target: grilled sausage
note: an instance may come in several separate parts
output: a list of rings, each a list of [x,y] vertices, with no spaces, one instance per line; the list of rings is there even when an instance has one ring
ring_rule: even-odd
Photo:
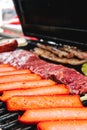
[[[51,96],[51,95],[49,96],[45,95],[41,96],[43,95],[39,96],[41,95],[37,96],[16,96],[12,97],[6,101],[7,107],[8,110],[13,111],[22,110],[33,109],[48,108],[63,107],[83,107],[82,102],[81,104],[80,97],[77,95],[57,95]]]
[[[17,40],[13,40],[13,41],[6,43],[1,43],[0,46],[0,53],[3,52],[11,51],[15,50],[18,46],[18,44]]]

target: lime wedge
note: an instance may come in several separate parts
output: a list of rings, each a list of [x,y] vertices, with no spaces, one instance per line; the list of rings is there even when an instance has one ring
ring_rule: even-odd
[[[82,66],[81,70],[83,73],[83,74],[87,76],[87,63],[84,63]]]

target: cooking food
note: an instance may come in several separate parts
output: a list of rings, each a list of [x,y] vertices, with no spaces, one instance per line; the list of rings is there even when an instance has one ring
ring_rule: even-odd
[[[62,121],[47,121],[38,123],[37,128],[39,130],[86,130],[87,126],[87,120],[70,120],[66,121],[68,120],[64,120]]]
[[[33,123],[32,124],[45,121],[49,121],[64,120],[78,120],[82,119],[85,120],[83,119],[87,120],[87,108],[83,107],[84,108],[73,108],[75,107],[71,108],[63,108],[65,107],[61,108],[50,108],[52,107],[48,108],[36,109],[26,110],[23,114],[23,115],[18,118],[20,122],[28,124],[29,124]]]
[[[19,69],[21,70],[17,69],[16,70],[8,71],[1,72],[0,70],[0,76],[10,75],[19,74],[30,74],[32,72],[28,69]]]
[[[41,76],[40,76],[36,74],[17,74],[13,75],[6,75],[0,76],[0,83],[5,83],[19,81],[23,81],[21,82],[25,81],[29,81],[36,80],[36,81],[41,79]]]
[[[18,45],[18,44],[17,40],[13,40],[10,42],[4,43],[0,43],[0,53],[3,52],[13,51],[13,50],[17,49]]]
[[[82,102],[81,104],[80,97],[77,95],[64,95],[60,94],[62,95],[52,95],[54,96],[49,95],[45,95],[41,96],[43,95],[31,96],[16,96],[9,98],[11,99],[6,100],[6,105],[8,110],[11,111],[16,111],[21,110],[21,111],[29,109],[35,109],[44,108],[48,108],[63,107],[69,107],[67,108],[72,107],[83,107]]]
[[[58,84],[55,82],[49,79],[41,79],[41,76],[40,79],[38,81],[28,82],[28,85],[30,82],[30,89],[27,89],[26,82],[28,81],[20,82],[22,81],[17,81],[17,78],[15,78],[15,82],[10,82],[8,83],[6,79],[6,83],[0,83],[0,89],[3,89],[1,92],[2,92],[2,96],[0,96],[0,100],[5,101],[7,109],[10,111],[23,111],[28,109],[26,108],[31,109],[31,113],[30,110],[28,112],[26,111],[24,113],[23,115],[18,117],[19,122],[23,123],[24,124],[31,124],[36,123],[37,125],[37,129],[39,128],[38,124],[38,120],[42,122],[40,123],[43,123],[43,121],[50,121],[61,120],[60,116],[63,114],[64,115],[64,113],[61,113],[60,112],[61,110],[58,108],[60,107],[63,109],[63,112],[65,111],[65,116],[67,115],[67,111],[71,112],[70,115],[72,116],[68,116],[69,120],[74,120],[71,118],[75,118],[76,122],[78,120],[76,116],[74,116],[73,117],[71,113],[74,113],[68,108],[71,108],[75,111],[76,108],[84,108],[81,101],[80,100],[80,96],[78,95],[69,95],[69,88],[63,84]],[[2,74],[0,77],[4,77],[5,78],[9,76],[17,76],[19,75],[21,79],[21,75],[23,75],[27,74],[33,76],[37,74],[32,74],[32,73],[29,69],[29,74],[25,69],[21,69],[19,70],[15,68],[16,70],[13,70],[9,72],[0,72]],[[22,84],[26,86],[21,86],[24,88],[22,88],[23,90],[22,91],[20,85],[16,84],[18,86],[14,87],[15,83],[24,83]],[[6,65],[1,64],[1,66],[9,68],[10,65]],[[36,87],[32,88],[32,83],[33,83],[35,82]],[[81,117],[82,123],[85,118],[86,117],[82,118]],[[76,110],[76,112],[75,115],[77,115],[78,114]],[[41,117],[40,120],[38,116],[42,116]],[[6,73],[6,75],[3,75],[3,73]],[[43,117],[44,111],[45,113],[45,115]],[[9,84],[11,85],[9,88]],[[56,112],[58,112],[58,113],[59,114],[55,113]],[[47,113],[49,113],[49,114],[47,116]],[[13,89],[13,90],[11,90],[8,89]],[[38,112],[39,114],[37,117]],[[67,117],[66,119],[63,120],[67,120]],[[47,85],[48,83],[49,85],[49,86]],[[47,109],[47,112],[46,114],[46,111]],[[57,116],[54,115],[57,114]],[[32,117],[33,115],[34,117],[34,118]],[[4,89],[3,88],[1,87],[4,87]],[[37,111],[34,110],[36,109]],[[25,115],[27,114],[26,113],[29,115]],[[46,117],[47,117],[49,118],[45,118]],[[56,124],[55,127],[56,129]],[[23,74],[22,72],[23,70]],[[39,76],[38,74],[37,76]],[[15,91],[14,89],[16,89]],[[5,89],[6,91],[4,91]],[[67,108],[68,110],[66,110]],[[54,109],[55,111],[54,113]],[[50,118],[49,115],[50,114]],[[64,116],[62,117],[64,118]],[[20,73],[21,71],[21,74]],[[44,109],[45,107],[45,110]],[[42,111],[39,111],[40,110]]]
[[[57,83],[49,79],[41,79],[39,80],[35,81],[37,80],[29,81],[28,80],[26,81],[27,80],[22,81],[18,81],[10,82],[12,81],[4,83],[0,83],[0,91],[1,93],[6,90],[10,90],[19,89],[25,89],[32,88],[41,87],[54,85]]]
[[[9,98],[4,102],[0,102],[0,106],[4,106],[4,108],[1,107],[0,112],[0,125],[1,129],[6,130],[22,130],[37,130],[36,125],[41,121],[40,123],[44,123],[43,121],[57,121],[61,120],[62,121],[68,120],[68,123],[72,123],[69,121],[79,121],[78,126],[74,127],[77,123],[73,123],[67,130],[74,128],[81,130],[86,130],[87,128],[85,121],[87,121],[87,108],[83,106],[82,102],[80,101],[81,97],[87,93],[87,76],[81,73],[81,67],[83,63],[87,62],[87,33],[86,6],[86,2],[79,1],[79,5],[75,0],[75,2],[54,0],[46,0],[42,1],[34,0],[13,0],[17,14],[19,18],[21,26],[24,34],[20,36],[23,37],[27,40],[18,39],[17,37],[18,45],[17,49],[11,50],[8,52],[4,52],[0,53],[0,63],[7,64],[11,65],[19,70],[28,69],[32,72],[28,75],[35,74],[41,77],[37,82],[36,80],[30,81],[17,81],[17,80],[4,83],[0,83],[0,97],[3,96],[5,90],[5,92],[9,91],[13,94],[14,90],[16,94],[21,90],[22,94],[28,90],[34,90],[38,89],[38,93],[43,93],[46,89],[46,93],[47,91],[46,87],[55,87],[59,84],[67,86],[70,93],[66,94],[43,95],[15,95]],[[49,105],[49,108],[32,108],[38,105],[46,106]],[[22,109],[22,103],[26,106],[31,107],[27,110]],[[62,108],[55,107],[58,102],[58,98],[59,96],[59,104]],[[11,103],[9,102],[13,101],[8,107],[7,102]],[[50,97],[48,102],[47,98],[44,99],[44,97]],[[11,111],[11,107],[16,109]],[[73,102],[73,103],[69,108],[68,106]],[[56,105],[52,107],[49,104]],[[11,75],[18,75],[16,74],[8,74]],[[20,44],[22,40],[23,44]],[[45,45],[43,49],[42,45]],[[29,102],[32,101],[29,106]],[[81,127],[79,127],[79,122],[80,124]],[[65,129],[65,126],[62,127]],[[78,11],[77,9],[78,6]],[[43,52],[44,49],[44,54]],[[84,128],[83,126],[84,123]]]
[[[83,74],[87,76],[87,63],[84,63],[81,68],[81,69],[83,73]]]
[[[41,48],[36,48],[34,49],[35,53],[44,58],[47,59],[51,60],[51,61],[65,64],[78,65],[82,64],[86,62],[87,62],[87,59],[84,59],[80,60],[82,59],[70,58],[62,58],[58,57],[54,54],[53,54],[50,52]]]
[[[75,47],[70,47],[69,45],[65,45],[62,47],[57,47],[59,48],[48,45],[45,45],[38,43],[37,46],[39,47],[34,48],[35,53],[42,57],[50,60],[56,62],[65,64],[78,65],[85,63],[87,60],[87,52],[83,52]]]
[[[59,57],[62,58],[64,57],[69,58],[73,58],[74,54],[73,53],[69,53],[62,48],[64,47],[55,47],[50,45],[46,45],[39,43],[37,43],[37,47],[38,47],[51,52],[52,53],[53,53]]]
[[[63,58],[63,57],[70,58],[77,57],[79,59],[87,59],[87,51],[83,51],[79,49],[75,46],[64,45],[56,47],[55,45],[55,47],[50,45],[46,45],[39,43],[37,43],[37,45],[38,47],[49,51],[57,55],[58,57]]]
[[[37,74],[38,74],[44,78],[49,78],[54,80],[58,82],[58,83],[62,83],[69,87],[71,93],[74,94],[82,94],[87,92],[87,77],[82,74],[74,69],[73,68],[69,68],[62,65],[58,65],[50,63],[47,62],[40,59],[34,52],[30,51],[28,51],[20,49],[21,50],[17,50],[9,52],[0,53],[0,63],[6,63],[4,64],[8,63],[12,65],[12,66],[16,66],[19,69],[25,69],[25,68],[29,69],[33,72]]]
[[[56,95],[61,94],[69,94],[69,90],[68,87],[63,84],[56,84],[58,85],[49,86],[45,86],[36,88],[26,89],[20,90],[22,89],[18,90],[14,90],[4,91],[1,97],[0,96],[0,100],[5,101],[10,98],[14,96],[25,96],[40,95],[53,95],[58,94]]]
[[[0,100],[5,102],[6,103],[6,107],[8,110],[9,111],[22,111],[26,110],[23,115],[19,116],[18,118],[19,122],[23,123],[24,124],[31,124],[36,123],[37,125],[37,130],[38,128],[38,120],[42,122],[40,123],[43,123],[43,121],[50,121],[61,120],[60,116],[62,116],[62,114],[66,113],[65,116],[68,114],[70,114],[66,112],[69,110],[71,116],[69,116],[68,115],[69,120],[73,121],[72,117],[73,118],[77,121],[78,119],[76,116],[72,116],[71,112],[72,114],[73,112],[68,108],[71,108],[75,111],[76,108],[82,108],[82,109],[84,108],[79,95],[71,95],[69,94],[70,90],[69,89],[66,85],[62,84],[59,84],[50,79],[43,79],[40,75],[34,74],[29,70],[29,74],[27,70],[29,69],[18,69],[16,67],[12,67],[16,69],[15,70],[3,72],[0,72],[1,76],[0,77],[4,79],[6,83],[0,83],[0,87],[2,95],[0,96]],[[33,82],[24,80],[24,82],[22,81],[18,81],[17,82],[18,78],[19,75],[22,80],[21,75],[36,76],[37,76]],[[11,80],[12,79],[11,77],[15,77],[16,75],[15,81],[8,82],[9,79],[6,80],[7,76],[8,78],[10,75]],[[7,68],[11,67],[10,64],[0,64],[3,68],[7,67]],[[41,116],[40,120],[39,117],[37,116],[38,112],[38,111],[41,112],[38,114]],[[61,110],[58,108],[62,108],[64,113],[60,113]],[[28,111],[27,116],[26,113],[28,109],[30,110],[31,108],[32,112]],[[79,119],[82,120],[82,122],[85,118],[86,117]],[[46,118],[42,115],[45,114],[45,116],[49,118]],[[37,79],[38,76],[41,78],[37,80]],[[75,115],[80,114],[76,112]],[[59,114],[55,113],[56,112],[59,112],[57,113]],[[66,119],[63,120],[67,120],[67,117]],[[57,116],[54,115],[57,114]],[[34,118],[32,117],[33,115],[34,117]],[[42,60],[41,63],[43,62]],[[36,109],[37,111],[34,110]],[[48,115],[46,114],[49,113]],[[50,118],[49,116],[50,113]],[[33,83],[33,87],[32,85]],[[45,112],[44,110],[45,108]],[[66,110],[67,108],[68,110]],[[55,111],[54,113],[54,109]],[[6,74],[3,74],[4,73]],[[31,89],[28,89],[29,88]],[[8,90],[10,91],[7,91]],[[42,110],[40,111],[39,110]],[[63,117],[64,119],[64,116]]]
[[[0,64],[0,67],[8,67],[12,65],[9,64]]]
[[[73,54],[75,56],[80,59],[87,59],[87,51],[83,51],[79,49],[76,47],[71,46],[67,45],[65,45],[64,44],[63,49],[68,52]]]
[[[16,68],[12,66],[2,66],[1,64],[0,68],[0,72],[3,72],[1,73],[6,72],[8,71],[11,72],[15,70],[16,70]]]

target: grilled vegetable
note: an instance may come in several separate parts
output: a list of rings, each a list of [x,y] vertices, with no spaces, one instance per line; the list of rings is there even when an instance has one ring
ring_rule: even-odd
[[[82,66],[81,70],[83,73],[83,74],[87,76],[87,63],[84,63]]]

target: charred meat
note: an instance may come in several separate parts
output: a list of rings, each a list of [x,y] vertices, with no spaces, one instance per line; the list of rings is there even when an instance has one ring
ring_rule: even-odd
[[[46,59],[60,63],[74,65],[79,65],[84,63],[87,62],[87,52],[84,52],[80,50],[75,47],[72,47],[68,45],[64,45],[63,47],[59,47],[59,48],[48,45],[45,45],[38,43],[36,48],[34,49],[35,53],[41,57],[46,58]]]
[[[66,64],[75,65],[79,65],[84,63],[87,62],[87,59],[83,59],[83,60],[75,58],[63,58],[65,57],[62,58],[58,57],[54,54],[49,51],[45,50],[41,48],[35,48],[34,50],[36,54],[37,54],[42,57],[46,59],[48,59],[52,61],[61,63]]]

